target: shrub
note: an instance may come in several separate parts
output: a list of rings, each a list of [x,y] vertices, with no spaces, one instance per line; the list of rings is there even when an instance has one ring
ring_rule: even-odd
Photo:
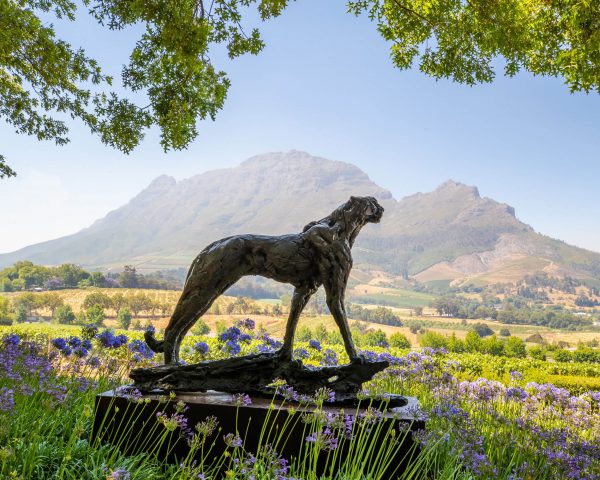
[[[546,359],[546,350],[539,346],[535,346],[529,349],[529,354],[532,358],[545,361]]]
[[[561,349],[559,349],[554,352],[554,359],[558,362],[571,362],[573,359],[573,353],[567,350]]]
[[[500,340],[494,335],[482,341],[481,348],[481,352],[485,353],[498,356],[502,356],[504,353],[504,343]]]
[[[402,349],[406,349],[411,348],[411,344],[410,342],[404,334],[398,332],[391,335],[389,341],[390,346],[393,347]]]
[[[105,317],[105,312],[101,305],[95,304],[86,310],[85,315],[88,322],[102,327]]]
[[[362,340],[362,344],[369,346],[375,346],[387,348],[389,345],[388,340],[386,335],[383,331],[379,329],[375,331],[370,331],[363,335]]]
[[[210,333],[210,328],[207,323],[203,320],[199,319],[196,323],[192,329],[192,333],[195,335],[206,335]]]
[[[118,314],[117,317],[117,321],[120,326],[125,330],[128,330],[131,324],[132,316],[132,315],[129,309],[125,307],[120,309]]]
[[[504,328],[500,330],[499,335],[505,337],[510,337],[511,335],[510,329]]]
[[[525,343],[523,340],[517,337],[509,337],[505,342],[505,347],[504,349],[506,356],[510,357],[519,358],[525,358],[527,355]]]
[[[465,338],[465,351],[470,352],[477,352],[481,351],[482,340],[478,333],[474,330],[468,332]]]
[[[600,363],[600,351],[597,351],[589,347],[579,346],[573,353],[573,358],[575,362],[583,363],[585,362],[596,363]]]
[[[16,311],[15,320],[18,323],[22,323],[26,321],[28,316],[26,307],[23,305],[19,305],[21,306],[18,306]]]
[[[439,348],[447,348],[448,345],[447,338],[442,334],[430,331],[427,331],[419,337],[419,342],[422,347]]]

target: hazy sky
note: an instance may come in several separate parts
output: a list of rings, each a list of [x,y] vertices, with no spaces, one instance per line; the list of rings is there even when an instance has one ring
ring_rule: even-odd
[[[515,78],[498,77],[494,84],[474,87],[433,80],[415,71],[400,71],[392,67],[387,46],[368,19],[346,15],[344,1],[298,0],[282,16],[261,26],[267,46],[261,54],[230,61],[218,52],[210,56],[229,74],[232,84],[226,104],[216,121],[201,124],[199,138],[185,151],[162,154],[155,132],[129,157],[104,146],[75,123],[71,132],[72,143],[64,148],[13,133],[9,125],[0,123],[0,151],[20,176],[0,181],[0,197],[3,219],[0,252],[11,251],[29,244],[76,232],[127,201],[163,172],[180,179],[211,169],[233,166],[258,153],[296,149],[335,160],[349,161],[366,171],[375,182],[391,190],[397,199],[418,191],[430,191],[448,178],[478,187],[481,194],[516,207],[516,216],[542,233],[600,252],[600,220],[598,196],[600,181],[600,95],[571,94],[561,80],[521,74]],[[117,75],[136,37],[133,31],[106,33],[84,15],[82,23],[58,26],[63,35],[103,63],[108,72]]]

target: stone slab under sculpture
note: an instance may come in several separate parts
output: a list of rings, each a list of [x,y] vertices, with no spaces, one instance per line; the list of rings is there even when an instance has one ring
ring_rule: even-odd
[[[352,265],[351,248],[363,225],[380,222],[384,210],[374,197],[352,197],[324,218],[307,224],[301,233],[278,236],[240,235],[225,238],[208,245],[194,260],[189,270],[182,293],[167,327],[162,341],[158,341],[150,331],[145,334],[146,342],[154,352],[164,352],[165,366],[132,370],[131,376],[135,386],[146,391],[156,388],[192,391],[218,390],[232,392],[259,392],[272,380],[283,377],[292,386],[303,390],[324,385],[345,397],[356,394],[362,383],[387,366],[387,362],[366,363],[358,354],[352,339],[344,304],[345,292]],[[293,285],[294,290],[282,348],[274,354],[253,355],[191,365],[178,365],[180,345],[185,335],[193,325],[230,286],[246,275],[258,275]],[[310,298],[320,286],[324,287],[328,307],[339,329],[350,361],[350,365],[325,369],[306,368],[299,361],[292,361],[293,339],[300,315]]]

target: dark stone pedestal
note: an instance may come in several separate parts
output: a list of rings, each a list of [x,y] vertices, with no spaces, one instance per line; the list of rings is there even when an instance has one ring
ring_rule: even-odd
[[[213,391],[188,393],[179,391],[174,397],[169,398],[168,394],[152,392],[134,400],[118,395],[113,391],[108,391],[96,396],[96,411],[93,429],[93,438],[116,445],[123,453],[130,454],[145,452],[157,453],[159,458],[174,462],[185,457],[189,451],[188,443],[177,435],[179,430],[175,431],[169,449],[166,444],[158,452],[154,451],[158,438],[165,430],[163,425],[158,424],[157,413],[163,411],[167,416],[175,412],[177,402],[183,401],[188,407],[184,414],[191,428],[211,415],[216,417],[221,430],[214,433],[208,440],[208,445],[215,442],[209,455],[220,458],[226,448],[223,436],[237,431],[244,442],[245,451],[255,453],[259,447],[259,437],[264,422],[268,417],[273,433],[288,421],[285,444],[275,445],[275,449],[289,461],[298,456],[306,437],[312,433],[307,425],[300,420],[296,422],[289,422],[290,413],[295,416],[312,412],[315,407],[299,405],[266,398],[253,397],[250,405],[237,406],[232,395]],[[410,432],[426,427],[423,418],[415,419],[414,411],[418,405],[416,398],[408,397],[407,405],[386,411],[382,418],[383,428],[370,428],[368,443],[376,449],[384,448],[383,443],[390,441],[390,437],[382,434],[391,424],[397,434],[395,438],[404,438],[401,445],[390,461],[390,468],[381,478],[392,479],[394,471],[401,472],[406,464],[417,455],[417,448],[413,443]],[[356,417],[364,414],[370,402],[366,400],[361,403],[362,408],[337,406],[325,403],[322,411],[336,415],[342,413]],[[344,449],[347,444],[342,443],[342,448],[338,455],[340,463],[344,461]],[[327,457],[326,453],[319,456],[322,461]],[[263,439],[262,444],[273,442]]]

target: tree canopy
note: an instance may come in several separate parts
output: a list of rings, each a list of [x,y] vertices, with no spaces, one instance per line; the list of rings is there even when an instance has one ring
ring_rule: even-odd
[[[112,77],[105,74],[98,62],[83,51],[58,38],[48,17],[76,21],[79,4],[70,0],[9,0],[0,3],[0,114],[17,132],[63,145],[69,141],[66,119],[79,119],[106,144],[127,153],[139,145],[150,126],[159,127],[163,150],[182,149],[196,138],[198,121],[215,117],[224,104],[229,85],[226,73],[213,66],[209,53],[216,44],[225,44],[230,58],[259,53],[264,46],[257,27],[246,32],[242,25],[250,16],[250,8],[256,8],[261,21],[279,16],[288,4],[287,0],[83,0],[83,9],[107,29],[118,30],[136,25],[145,27],[121,72],[121,84],[130,96],[116,94]],[[354,15],[368,15],[384,38],[389,41],[393,64],[402,70],[418,65],[422,72],[435,78],[447,78],[467,84],[493,81],[496,68],[503,68],[505,74],[512,75],[523,69],[538,75],[563,77],[571,91],[600,91],[600,0],[362,0],[347,2],[347,10]],[[16,175],[0,154],[0,178]]]

